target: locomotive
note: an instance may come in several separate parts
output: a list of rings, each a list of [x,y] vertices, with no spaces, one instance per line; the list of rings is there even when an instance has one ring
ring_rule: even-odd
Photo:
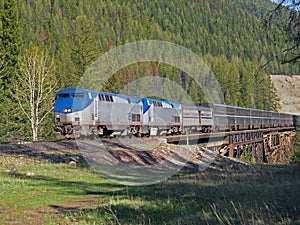
[[[56,99],[54,111],[55,117],[55,131],[59,134],[67,138],[72,137],[94,135],[104,136],[111,135],[129,135],[140,136],[173,135],[187,132],[192,133],[196,133],[253,129],[269,128],[274,127],[289,127],[296,126],[297,116],[289,114],[261,110],[209,103],[202,103],[198,105],[194,105],[182,104],[165,100],[161,100],[141,97],[141,98],[119,94],[100,92],[85,89],[73,88],[69,88],[59,91],[56,95]]]

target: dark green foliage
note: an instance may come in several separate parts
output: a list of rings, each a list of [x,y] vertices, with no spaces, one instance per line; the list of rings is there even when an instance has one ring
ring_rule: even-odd
[[[85,29],[91,26],[90,39],[90,44],[98,55],[120,45],[137,40],[158,39],[180,44],[203,56],[209,53],[215,56],[224,55],[229,60],[235,55],[244,61],[249,60],[258,62],[263,58],[271,59],[285,46],[284,39],[277,30],[272,33],[266,32],[261,19],[263,12],[267,13],[274,5],[267,1],[233,1],[223,0],[201,1],[184,1],[178,0],[163,2],[158,0],[148,1],[144,0],[138,1],[127,0],[123,1],[99,1],[93,0],[89,1],[83,0],[76,3],[70,0],[60,1],[40,1],[19,1],[20,15],[22,27],[22,35],[25,44],[32,41],[50,47],[57,57],[64,55],[64,62],[70,48],[70,37],[77,37],[81,34],[75,34],[74,23],[78,17],[86,16],[89,24]],[[297,67],[283,66],[276,60],[267,67],[268,73],[276,74],[295,73],[299,72]],[[267,40],[270,36],[275,37],[271,41]],[[63,66],[68,71],[73,68]],[[94,40],[96,34],[98,42]],[[69,73],[62,70],[64,74]],[[77,40],[72,39],[72,43]]]
[[[17,5],[15,0],[8,0],[6,1],[1,1],[0,10],[0,54],[0,105],[1,109],[0,114],[0,136],[3,138],[13,138],[22,132],[24,126],[17,127],[14,125],[19,121],[23,120],[19,117],[19,113],[16,109],[16,105],[11,96],[12,94],[12,82],[14,78],[18,72],[18,57],[20,49],[20,33],[18,15],[18,10]]]
[[[58,55],[60,59],[61,65],[62,69],[63,67],[61,80],[65,86],[69,85],[73,86],[77,86],[80,78],[83,76],[86,70],[90,65],[99,55],[101,51],[101,44],[98,38],[98,34],[101,31],[94,28],[97,27],[93,18],[82,15],[78,16],[72,20],[71,25],[70,33],[66,37],[61,50]],[[73,79],[69,79],[71,75]],[[63,60],[66,58],[70,60]],[[68,68],[68,70],[65,69]]]
[[[276,111],[278,108],[278,101],[274,87],[272,82],[269,76],[263,71],[259,69],[259,64],[255,62],[248,61],[244,62],[237,57],[233,57],[231,61],[228,61],[225,56],[213,57],[211,55],[205,56],[205,60],[208,64],[216,76],[224,94],[224,100],[226,104],[231,105],[252,108],[271,110]]]
[[[1,15],[0,13],[1,18],[0,49],[0,58],[2,62],[0,66],[1,70],[1,78],[4,85],[4,89],[7,90],[13,78],[17,71],[17,66],[18,58],[20,47],[19,24],[17,6],[15,0],[8,0],[1,4]]]
[[[250,1],[232,1],[224,0],[198,1],[182,1],[178,0],[162,3],[158,0],[150,1],[131,1],[127,0],[128,4],[135,4],[139,11],[143,12],[143,16],[156,23],[164,30],[172,34],[169,40],[180,44],[188,48],[201,55],[209,53],[214,56],[225,55],[229,61],[234,54],[244,60],[249,59],[258,61],[263,57],[270,59],[274,57],[285,45],[283,37],[276,30],[272,33],[266,32],[262,22],[257,16],[249,13],[261,7],[264,9],[273,7],[274,5],[265,1],[257,1],[254,3]],[[268,73],[281,74],[287,72],[291,72],[288,66],[283,67],[275,60],[268,68]],[[299,72],[297,67],[293,67],[294,74]],[[275,36],[272,41],[267,40],[269,36]],[[244,9],[240,8],[243,2]]]
[[[299,33],[300,27],[300,12],[299,14],[300,8],[300,0],[282,0],[278,1],[278,5],[272,10],[268,13],[265,20],[268,28],[275,30],[279,30],[283,32],[285,40],[288,44],[285,49],[278,53],[283,64],[287,63],[294,64],[298,66],[298,70],[300,70],[300,32]]]
[[[298,117],[298,124],[296,132],[296,136],[294,138],[294,148],[292,153],[291,154],[291,162],[300,163],[300,120]]]

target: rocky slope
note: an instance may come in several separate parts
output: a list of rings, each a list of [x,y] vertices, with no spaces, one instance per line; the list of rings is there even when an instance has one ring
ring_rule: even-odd
[[[273,80],[275,88],[276,88],[278,96],[280,99],[280,103],[281,107],[280,112],[282,112],[296,114],[300,115],[300,75],[295,75],[291,76],[285,75],[271,75],[271,79]]]

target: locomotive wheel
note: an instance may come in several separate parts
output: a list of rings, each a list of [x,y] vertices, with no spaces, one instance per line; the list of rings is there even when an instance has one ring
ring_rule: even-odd
[[[130,130],[133,135],[136,136],[141,136],[140,129],[139,127],[135,126],[136,127],[131,127],[131,130]]]

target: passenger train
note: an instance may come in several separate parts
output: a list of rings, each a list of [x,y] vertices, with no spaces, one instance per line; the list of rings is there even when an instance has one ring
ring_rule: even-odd
[[[188,132],[191,133],[197,133],[238,130],[270,128],[275,127],[296,127],[297,116],[293,115],[262,110],[237,107],[220,104],[206,103],[202,103],[198,105],[190,105],[150,98],[141,98],[117,94],[74,88],[70,88],[59,91],[56,95],[56,101],[54,110],[55,116],[55,131],[66,138],[80,136],[97,135],[101,136],[116,135],[133,135],[137,136],[174,135]]]

